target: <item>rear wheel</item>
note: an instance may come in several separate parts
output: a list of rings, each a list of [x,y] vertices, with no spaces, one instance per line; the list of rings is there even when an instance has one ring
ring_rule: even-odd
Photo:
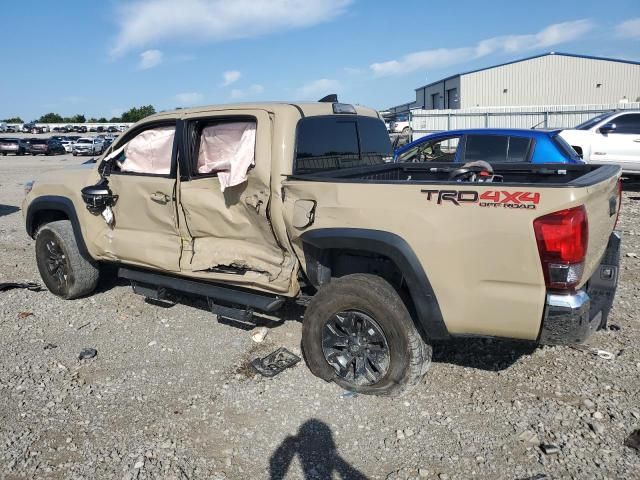
[[[96,265],[83,257],[78,248],[71,223],[67,220],[60,220],[43,225],[36,234],[36,261],[42,280],[50,291],[54,294],[65,299],[74,299],[91,293],[96,287],[99,277],[99,269]]]
[[[405,304],[391,285],[380,277],[367,274],[353,274],[332,281],[321,289],[312,299],[304,317],[302,336],[302,347],[308,366],[314,374],[326,380],[332,380],[345,389],[367,394],[386,395],[399,395],[417,385],[430,364],[432,349],[423,340],[416,328]]]
[[[410,132],[410,127],[404,127],[402,131],[402,135],[408,135]]]

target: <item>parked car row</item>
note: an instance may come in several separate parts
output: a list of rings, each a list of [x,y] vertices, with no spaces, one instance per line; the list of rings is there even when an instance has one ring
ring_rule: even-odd
[[[4,121],[1,125],[0,132],[7,133],[23,133],[40,134],[53,132],[58,133],[85,133],[89,132],[102,133],[116,133],[125,131],[128,127],[125,125],[116,126],[112,125],[108,126],[94,125],[89,126],[85,125],[74,125],[56,126],[51,129],[46,125],[39,125],[35,122],[30,122],[26,123],[21,126],[17,125],[7,125]]]
[[[65,149],[60,140],[58,140],[51,138],[47,139],[33,138],[29,139],[7,138],[0,138],[0,153],[4,156],[10,153],[17,155],[23,155],[27,154],[36,155],[41,154],[45,155],[60,154],[65,154]]]
[[[112,125],[107,127],[103,126],[92,126],[88,127],[84,125],[68,125],[60,127],[53,127],[52,132],[63,133],[73,132],[80,133],[94,132],[99,133],[114,133],[121,132],[127,129],[127,127],[123,125],[117,126],[118,127]]]
[[[72,153],[74,156],[81,155],[100,155],[106,150],[117,137],[116,135],[98,135],[94,137],[68,136],[53,136],[48,139],[36,138],[21,139],[19,138],[0,138],[0,154],[5,155],[10,154],[21,155],[30,154],[34,155],[41,154],[49,155],[56,154]]]
[[[403,146],[395,149],[394,158],[395,162],[450,162],[463,163],[482,160],[491,163],[508,163],[513,162],[577,164],[582,163],[605,164],[611,163],[621,165],[624,172],[628,174],[640,174],[640,111],[624,110],[605,113],[579,125],[573,129],[556,130],[530,129],[465,129],[440,132],[427,135]]]

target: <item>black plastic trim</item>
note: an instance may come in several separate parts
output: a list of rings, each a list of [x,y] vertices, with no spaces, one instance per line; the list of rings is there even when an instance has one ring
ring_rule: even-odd
[[[70,221],[72,225],[77,245],[82,256],[89,260],[93,261],[89,253],[84,240],[74,204],[69,198],[60,196],[47,195],[38,197],[31,201],[28,207],[26,215],[26,230],[28,235],[33,239],[36,232],[33,222],[37,213],[43,211],[56,211],[64,213]]]
[[[460,182],[453,181],[419,180],[393,180],[367,179],[347,177],[349,175],[370,175],[396,169],[402,169],[417,172],[437,168],[452,168],[452,163],[445,163],[429,162],[424,164],[406,163],[396,163],[373,166],[357,167],[333,170],[317,173],[305,173],[288,175],[286,179],[319,182],[365,184],[392,184],[415,185],[452,185],[461,186]],[[536,173],[540,171],[544,173],[560,170],[592,170],[574,180],[565,183],[525,182],[502,182],[495,184],[503,187],[562,188],[588,187],[610,179],[621,174],[622,170],[619,165],[602,165],[586,164],[582,165],[560,164],[527,164],[523,162],[505,163],[497,164],[496,170],[509,170],[513,171],[526,170],[531,173]],[[487,185],[485,184],[465,183],[465,185]]]
[[[399,268],[407,283],[416,311],[423,332],[429,340],[445,340],[451,337],[447,329],[436,297],[430,282],[415,253],[404,239],[397,235],[389,232],[375,230],[352,228],[330,228],[307,231],[301,235],[302,241],[321,251],[327,249],[350,249],[379,254],[388,257]],[[310,260],[323,262],[321,258],[314,259]],[[310,278],[313,284],[317,279]]]
[[[134,269],[121,267],[118,272],[118,276],[130,280],[205,297],[245,307],[251,307],[264,312],[273,312],[281,308],[285,301],[284,297],[261,295],[212,283],[175,277],[167,275]]]

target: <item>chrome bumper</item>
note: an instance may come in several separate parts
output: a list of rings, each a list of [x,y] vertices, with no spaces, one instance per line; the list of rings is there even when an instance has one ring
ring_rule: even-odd
[[[599,266],[586,285],[586,289],[577,291],[571,294],[560,294],[548,293],[538,343],[543,344],[570,344],[581,343],[597,330],[605,327],[614,299],[618,281],[618,274],[621,238],[619,232],[613,232],[610,237],[607,249]]]

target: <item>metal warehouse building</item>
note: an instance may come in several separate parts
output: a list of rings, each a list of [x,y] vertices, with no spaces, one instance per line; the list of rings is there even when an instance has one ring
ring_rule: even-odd
[[[598,104],[640,101],[640,62],[554,52],[539,55],[469,72],[457,74],[415,89],[417,101],[388,109],[389,113],[398,113],[412,109],[428,110],[499,106],[565,105]]]

